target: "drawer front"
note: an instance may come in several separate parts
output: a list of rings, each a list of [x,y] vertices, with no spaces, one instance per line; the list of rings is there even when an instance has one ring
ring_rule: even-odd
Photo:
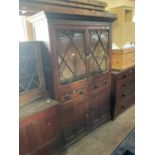
[[[132,77],[122,80],[118,81],[116,85],[116,89],[118,93],[119,92],[123,90],[125,90],[134,85],[135,85],[135,79],[132,75]]]
[[[74,99],[74,98],[87,95],[87,91],[88,92],[86,87],[77,89],[72,89],[69,91],[67,91],[62,94],[62,101],[65,102],[69,100]]]
[[[117,95],[117,96],[116,100],[119,101],[127,100],[125,99],[127,98],[132,94],[135,92],[135,87],[133,83],[132,85],[131,85],[127,88],[123,90],[118,91],[116,95]]]
[[[119,105],[121,106],[119,107],[121,112],[122,111],[123,111],[135,102],[135,96],[133,92],[132,94],[126,97],[125,99],[121,101]]]
[[[131,77],[134,77],[135,75],[135,69],[133,68],[130,69],[123,72],[118,75],[117,76],[117,80],[123,80],[127,79]]]
[[[101,82],[105,80],[109,80],[111,78],[111,74],[110,73],[105,73],[107,74],[103,75],[104,74],[96,76],[90,78],[90,81],[92,84],[97,82]]]
[[[100,91],[100,89],[104,89],[108,88],[109,84],[110,84],[109,81],[110,80],[104,80],[100,82],[96,82],[96,83],[91,85],[91,92],[98,91]]]
[[[133,104],[134,104],[135,100],[135,96],[133,92],[132,94],[126,97],[122,100],[117,101],[115,106],[114,115],[113,113],[114,117],[117,116],[124,111],[130,106]]]

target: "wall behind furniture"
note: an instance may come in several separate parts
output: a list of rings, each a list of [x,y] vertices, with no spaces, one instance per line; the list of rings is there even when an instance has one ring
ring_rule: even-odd
[[[126,6],[130,6],[134,7],[134,1],[132,0],[98,0],[101,1],[106,2],[108,4],[108,8],[111,8],[120,6],[125,5]]]

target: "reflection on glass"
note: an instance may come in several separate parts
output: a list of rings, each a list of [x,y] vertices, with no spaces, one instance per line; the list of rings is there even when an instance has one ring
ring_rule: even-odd
[[[68,83],[81,79],[85,78],[86,74],[85,55],[85,51],[84,36],[84,32],[82,31],[66,30],[62,30],[57,32],[57,43],[58,41],[57,48],[57,52],[59,68],[60,78],[61,84],[65,84]]]
[[[39,88],[40,84],[39,82],[39,78],[37,66],[36,60],[35,51],[33,46],[29,44],[20,44],[19,49],[19,92],[25,92],[31,90],[35,88]]]
[[[108,31],[100,30],[94,30],[90,31],[90,47],[89,49],[91,54],[90,65],[90,71],[91,75],[95,75],[99,73],[106,72],[108,69],[109,62],[108,59]]]

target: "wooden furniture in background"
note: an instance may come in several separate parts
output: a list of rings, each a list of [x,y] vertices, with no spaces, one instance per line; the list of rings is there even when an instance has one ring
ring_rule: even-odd
[[[61,139],[60,141],[62,130],[61,123],[60,110],[59,103],[49,98],[45,98],[33,102],[23,106],[19,109],[20,113],[19,132],[19,149],[20,155],[53,155],[61,149]]]
[[[42,60],[41,56],[41,52],[43,45],[43,43],[41,42],[36,42],[30,41],[32,42],[20,42],[19,45],[19,94],[19,102],[20,106],[22,106],[35,100],[43,97],[47,97],[48,96],[48,92],[46,90],[45,80],[44,77]]]
[[[76,15],[60,14],[41,12],[29,18],[29,21],[33,23],[36,40],[43,40],[48,50],[43,51],[43,59],[45,76],[45,80],[47,83],[47,87],[53,98],[61,102],[63,126],[63,141],[65,146],[66,146],[79,138],[107,120],[111,118],[110,111],[110,98],[111,76],[111,30],[112,22],[117,18],[111,14],[96,17],[83,15],[83,16]]]
[[[77,1],[71,0],[20,0],[19,3],[19,11],[20,15],[24,15],[26,16],[35,14],[41,11],[51,12],[55,13],[68,14],[72,14],[92,16],[104,16],[109,15],[105,9],[106,6],[107,8],[107,3],[99,1],[89,0],[75,0]]]
[[[126,49],[113,49],[112,52],[112,69],[121,70],[123,70],[131,67],[135,65],[135,48],[128,48]]]
[[[109,9],[110,12],[115,13],[116,13],[118,17],[117,21],[114,22],[113,27],[113,32],[112,36],[113,34],[112,42],[116,44],[117,46],[121,48],[128,42],[134,42],[135,40],[135,25],[133,21],[133,8],[128,6],[122,6],[118,7]]]
[[[123,112],[129,107],[134,104],[135,100],[135,67],[132,67],[122,71],[114,70],[112,72],[112,78],[111,95],[112,113],[112,117],[113,119]]]
[[[20,116],[19,129],[20,127],[19,137],[20,141],[19,142],[20,155],[49,155],[53,154],[59,150],[60,150],[62,133],[61,120],[61,113],[59,103],[49,98],[49,93],[47,92],[44,77],[42,57],[42,53],[45,45],[41,42],[31,42],[20,42],[19,45],[19,92],[20,106],[19,110]]]

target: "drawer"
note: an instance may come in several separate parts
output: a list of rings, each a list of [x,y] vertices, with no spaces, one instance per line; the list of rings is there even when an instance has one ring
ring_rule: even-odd
[[[127,88],[124,90],[118,91],[117,96],[117,101],[121,101],[126,100],[126,97],[127,99],[130,95],[131,97],[131,93],[132,95],[135,91],[135,87],[133,83],[132,85]]]
[[[94,91],[92,92],[96,91],[100,91],[100,89],[107,89],[109,87],[110,81],[106,79],[104,80],[99,82],[95,82],[97,83],[91,85],[91,91]]]
[[[118,75],[117,76],[117,80],[122,80],[127,79],[131,77],[134,77],[135,75],[135,69],[133,68],[128,70],[127,70],[123,72]]]
[[[135,96],[133,92],[132,94],[125,98],[125,100],[122,100],[120,103],[120,108],[119,106],[120,110],[121,111],[122,111],[129,107],[130,105],[134,104],[135,100]]]
[[[126,89],[132,85],[135,85],[135,80],[134,76],[130,76],[132,77],[122,80],[119,80],[117,83],[116,87],[117,91],[123,90]]]
[[[108,72],[107,74],[103,75],[103,74],[96,76],[91,77],[90,80],[90,81],[92,84],[97,82],[101,82],[105,80],[110,80],[111,76]]]
[[[84,96],[87,95],[87,91],[88,92],[86,87],[83,88],[75,89],[68,91],[63,94],[62,95],[62,101],[65,102],[72,99],[80,96]]]

